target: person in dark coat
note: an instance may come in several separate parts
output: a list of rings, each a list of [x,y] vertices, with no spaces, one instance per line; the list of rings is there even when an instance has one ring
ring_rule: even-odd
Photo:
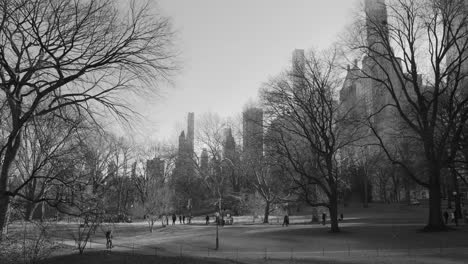
[[[326,223],[326,217],[327,217],[325,212],[323,212],[322,215],[322,224],[325,225]]]
[[[210,224],[209,223],[209,217],[207,214],[205,218],[206,220],[206,225]]]
[[[179,223],[182,224],[182,215],[179,215]]]
[[[183,224],[185,224],[185,218],[186,218],[184,214],[182,217]]]
[[[176,215],[174,213],[172,216],[172,225],[175,225],[175,223],[177,219]]]
[[[106,238],[106,247],[107,249],[111,249],[113,247],[112,244],[112,230],[108,230],[108,232],[107,230],[105,234]]]
[[[444,211],[443,215],[445,223],[446,225],[448,223],[449,213],[446,211]]]
[[[288,227],[289,223],[289,216],[287,215],[284,216],[282,227],[283,226],[287,225],[285,226]]]

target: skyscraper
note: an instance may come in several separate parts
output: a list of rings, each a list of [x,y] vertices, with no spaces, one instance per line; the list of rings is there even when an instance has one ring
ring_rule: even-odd
[[[243,112],[243,152],[251,158],[260,159],[263,154],[263,110],[259,108],[252,107],[247,109]]]
[[[194,151],[194,114],[193,112],[189,112],[188,114],[187,123],[187,139],[186,137],[187,150],[189,153],[193,153]]]

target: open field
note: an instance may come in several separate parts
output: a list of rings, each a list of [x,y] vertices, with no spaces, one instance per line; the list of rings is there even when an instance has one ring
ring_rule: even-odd
[[[421,232],[426,214],[424,207],[407,207],[380,205],[366,209],[343,209],[345,220],[341,223],[342,233],[328,233],[328,227],[320,224],[300,224],[308,221],[311,216],[302,216],[292,217],[293,224],[288,227],[283,227],[275,221],[267,225],[250,223],[248,219],[244,223],[240,217],[235,221],[236,225],[219,227],[220,250],[215,250],[215,242],[216,226],[203,224],[197,221],[191,225],[172,225],[162,228],[159,224],[153,233],[149,232],[145,222],[114,225],[114,247],[111,252],[105,250],[105,236],[99,228],[85,252],[93,254],[101,262],[92,262],[90,256],[82,257],[83,263],[151,263],[156,259],[161,263],[172,263],[171,260],[178,261],[173,263],[198,263],[195,261],[210,259],[216,263],[266,263],[429,263],[465,263],[468,258],[468,226],[464,223],[450,231],[434,233]],[[56,241],[70,247],[55,253],[63,258],[68,254],[75,254],[69,259],[80,259],[73,247],[75,243],[71,236],[71,232],[77,225],[61,223],[55,226],[54,236]],[[130,259],[137,257],[141,259],[136,262]],[[120,259],[127,262],[116,262],[115,259]],[[161,262],[160,258],[166,258],[166,261]],[[195,260],[186,260],[194,256]],[[81,263],[71,261],[66,263]]]

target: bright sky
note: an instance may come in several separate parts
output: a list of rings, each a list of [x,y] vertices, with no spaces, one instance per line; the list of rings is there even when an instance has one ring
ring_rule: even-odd
[[[182,71],[175,77],[173,86],[165,88],[161,99],[142,100],[135,108],[145,117],[139,129],[146,140],[153,140],[176,137],[185,124],[187,112],[195,112],[195,120],[199,114],[210,111],[219,113],[223,117],[239,114],[247,102],[257,99],[259,86],[273,76],[289,67],[293,49],[327,48],[334,42],[352,20],[353,12],[359,4],[354,0],[329,0],[325,1],[309,0],[158,0],[159,6],[163,14],[172,18],[174,26],[178,33],[177,45],[182,54]]]

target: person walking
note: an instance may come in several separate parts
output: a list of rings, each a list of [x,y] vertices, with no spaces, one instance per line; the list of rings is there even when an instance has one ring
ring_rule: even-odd
[[[209,215],[206,215],[205,220],[206,218],[206,225],[210,224],[209,223],[209,218],[210,220]]]
[[[446,224],[448,224],[449,213],[446,211],[444,211],[443,215],[445,223]]]
[[[174,213],[172,216],[172,225],[175,225],[176,219],[177,221],[177,217]]]
[[[105,234],[106,238],[106,249],[111,249],[113,247],[112,244],[112,230],[108,230],[108,232],[107,230]]]
[[[184,215],[182,216],[183,224],[185,224],[185,220],[186,216]]]
[[[453,215],[453,220],[456,226],[458,226],[458,211],[456,210],[454,210]]]
[[[179,215],[179,224],[182,224],[182,215]]]
[[[284,226],[288,227],[289,223],[289,217],[290,216],[286,215],[284,217],[282,226]]]
[[[322,224],[325,225],[326,223],[326,217],[327,217],[325,212],[323,212],[322,215]]]

